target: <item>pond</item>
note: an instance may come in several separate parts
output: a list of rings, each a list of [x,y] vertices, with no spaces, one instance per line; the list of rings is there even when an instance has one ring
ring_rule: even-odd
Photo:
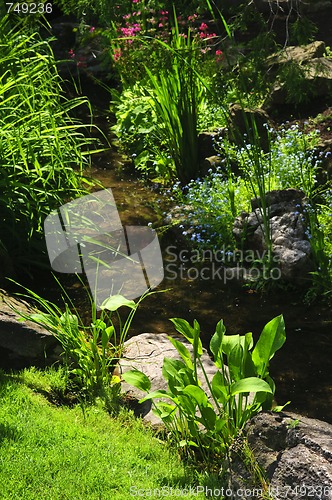
[[[252,331],[256,339],[264,325],[275,316],[283,314],[285,319],[287,339],[285,344],[271,361],[270,372],[276,384],[276,401],[280,405],[290,401],[289,410],[332,423],[332,373],[331,369],[332,349],[332,308],[323,301],[317,301],[309,306],[303,303],[303,290],[290,291],[283,289],[277,289],[267,293],[254,292],[228,282],[224,284],[222,279],[205,279],[188,272],[188,267],[174,279],[174,270],[181,262],[168,262],[176,258],[169,253],[187,248],[179,233],[168,231],[159,238],[164,258],[165,278],[157,290],[169,289],[168,291],[150,296],[142,304],[135,317],[130,334],[134,335],[145,332],[173,334],[174,330],[169,318],[177,317],[184,318],[190,322],[197,319],[201,326],[203,344],[207,347],[217,322],[223,318],[228,334]],[[95,158],[90,175],[112,190],[123,226],[132,225],[146,226],[150,222],[156,227],[162,226],[163,211],[169,209],[169,201],[165,195],[139,181],[131,174],[121,167],[123,159],[116,151],[112,150]],[[109,99],[109,94],[95,85],[92,89],[89,81],[87,94],[95,107],[95,118],[98,125],[108,133],[108,125],[105,120],[105,104]],[[89,316],[89,305],[75,279],[71,292],[76,303],[85,305],[83,315]],[[59,296],[58,291],[47,280],[47,284],[36,285],[38,293],[55,301]]]
[[[208,279],[204,276],[185,271],[174,273],[180,262],[172,262],[172,268],[168,267],[171,253],[186,248],[183,241],[175,233],[169,232],[159,238],[164,256],[165,278],[158,288],[170,290],[149,297],[142,304],[135,318],[131,333],[132,335],[144,332],[160,333],[165,332],[170,334],[175,331],[168,318],[177,317],[185,318],[190,322],[197,318],[201,326],[203,343],[207,348],[217,322],[222,318],[229,333],[245,333],[251,330],[256,338],[268,321],[279,314],[284,314],[287,337],[286,343],[271,362],[271,374],[276,384],[276,399],[279,405],[291,400],[288,409],[308,416],[325,420],[332,423],[332,376],[330,363],[332,358],[332,312],[330,307],[322,302],[316,302],[309,306],[304,304],[302,290],[292,291],[277,289],[268,293],[254,292],[230,283],[223,284],[223,279]],[[120,159],[113,154],[94,169],[92,175],[112,190],[123,225],[146,225],[151,222],[157,226],[161,224],[161,215],[166,201],[160,200],[162,196],[124,172],[117,171],[115,165]]]

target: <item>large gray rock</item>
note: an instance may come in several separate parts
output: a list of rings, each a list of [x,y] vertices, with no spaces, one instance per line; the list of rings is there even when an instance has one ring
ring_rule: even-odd
[[[332,425],[322,421],[287,412],[279,413],[270,412],[257,414],[246,426],[246,432],[249,444],[259,465],[266,473],[272,498],[276,500],[288,498],[317,499],[332,499]],[[235,494],[233,498],[241,498],[236,493],[242,487],[253,488],[254,484],[250,481],[249,476],[245,476],[242,466],[234,456],[232,467],[234,472],[229,485]]]
[[[291,61],[295,62],[299,64],[303,64],[313,60],[317,58],[322,58],[326,53],[326,47],[324,41],[316,41],[304,46],[288,46],[283,50],[275,54],[273,54],[267,58],[267,64],[271,67],[275,65],[281,65]]]
[[[160,390],[167,390],[168,386],[166,381],[162,375],[162,369],[164,358],[177,359],[182,359],[173,345],[168,339],[166,334],[158,334],[144,333],[133,337],[129,340],[125,342],[125,347],[123,356],[119,364],[120,370],[123,373],[129,370],[134,369],[140,370],[148,376],[151,381],[151,391]],[[211,381],[217,369],[205,349],[204,351],[201,360],[208,377]],[[151,403],[149,402],[140,408],[145,420],[157,425],[161,423],[159,419],[151,412]],[[135,399],[140,399],[146,394],[141,391],[124,382],[122,382],[122,390]],[[199,367],[198,372],[198,376],[202,383],[202,387],[209,395],[209,390],[201,369]],[[192,353],[192,346],[182,338],[178,338],[188,349]]]
[[[316,41],[304,46],[291,46],[278,53],[274,54],[267,58],[267,64],[271,70],[275,70],[276,73],[286,65],[295,65],[298,69],[298,91],[306,94],[306,99],[308,96],[315,97],[328,96],[332,88],[332,60],[326,57],[326,49],[324,41]],[[287,102],[292,103],[294,96],[290,95],[285,79],[277,77],[267,98],[264,103],[264,109],[272,110],[277,105]],[[298,96],[298,101],[293,104],[296,104],[301,101],[304,96]]]
[[[58,360],[62,351],[61,347],[55,337],[44,329],[30,321],[19,321],[20,316],[13,309],[13,308],[26,314],[32,313],[31,309],[27,303],[11,296],[2,290],[0,293],[0,368],[7,369],[18,369],[30,366],[35,366],[42,367],[53,363]]]
[[[307,238],[303,214],[306,207],[306,202],[303,192],[294,189],[272,191],[266,194],[266,201],[272,245],[272,249],[275,256],[275,260],[280,268],[280,277],[286,281],[295,282],[300,282],[307,277],[307,273],[312,270],[311,251],[310,243]],[[244,212],[234,220],[233,234],[240,243],[245,236],[246,245],[249,249],[253,249],[263,253],[266,248],[262,211],[259,207],[259,198],[252,201],[252,207],[253,211],[249,214]]]

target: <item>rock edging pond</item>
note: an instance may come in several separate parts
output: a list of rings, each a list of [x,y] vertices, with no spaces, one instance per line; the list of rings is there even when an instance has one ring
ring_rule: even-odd
[[[62,350],[60,345],[53,335],[40,326],[29,321],[19,321],[19,314],[15,313],[15,310],[28,314],[32,314],[32,309],[25,301],[13,297],[3,290],[0,290],[0,367],[3,369],[19,369],[30,366],[44,367],[53,363],[59,359]]]
[[[246,432],[249,444],[259,465],[266,472],[273,498],[278,499],[287,498],[332,499],[332,425],[322,421],[287,412],[278,413],[268,412],[262,412],[255,416],[246,426]],[[141,370],[151,379],[151,391],[167,389],[167,384],[162,375],[162,368],[164,357],[175,359],[180,359],[176,349],[167,338],[166,334],[153,334],[145,333],[133,337],[125,343],[124,356],[120,363],[121,372],[133,369]],[[251,477],[238,459],[234,457],[231,464],[232,472],[228,488],[235,494],[234,498],[244,498],[234,492],[248,488],[255,488],[255,484],[250,483]],[[160,420],[152,414],[150,401],[142,405],[141,416],[147,421],[155,425],[160,425]],[[209,378],[214,375],[216,367],[205,350],[201,359]],[[140,399],[145,394],[123,382],[123,390],[128,392],[132,398]]]

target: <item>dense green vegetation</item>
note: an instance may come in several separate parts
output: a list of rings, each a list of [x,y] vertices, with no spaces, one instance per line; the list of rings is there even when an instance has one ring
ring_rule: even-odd
[[[127,154],[131,156],[136,169],[140,174],[164,187],[176,204],[185,207],[182,218],[177,217],[177,224],[184,224],[183,233],[196,248],[220,249],[226,247],[231,252],[236,251],[238,245],[232,233],[234,219],[244,210],[250,211],[250,201],[258,198],[266,252],[265,265],[270,268],[273,261],[270,221],[266,195],[271,190],[293,188],[301,190],[306,197],[307,207],[301,215],[311,247],[314,268],[307,296],[308,301],[331,290],[331,257],[329,236],[331,232],[330,183],[327,177],[321,174],[326,158],[319,149],[320,135],[309,125],[300,128],[296,123],[271,127],[267,122],[265,131],[254,115],[248,116],[245,111],[267,103],[270,89],[277,83],[284,86],[285,102],[295,111],[306,101],[315,97],[314,81],[308,81],[302,65],[295,62],[285,64],[278,70],[272,70],[265,64],[271,54],[281,50],[260,14],[253,7],[237,13],[229,24],[217,6],[206,0],[203,11],[193,10],[189,14],[173,9],[153,10],[151,18],[144,3],[139,4],[140,8],[125,15],[119,15],[110,27],[92,35],[104,37],[108,44],[113,68],[122,84],[121,91],[112,91],[112,109],[117,120],[113,128]],[[215,159],[207,173],[204,169],[200,155],[198,132],[213,131],[215,135]],[[296,42],[296,33],[301,44],[312,39],[315,29],[302,17],[294,20],[290,30],[292,36],[286,43]],[[230,109],[230,103],[238,102],[243,111],[242,125],[234,121]],[[237,39],[251,28],[254,21],[254,35],[246,45]],[[226,138],[223,131],[226,126],[230,132]]]
[[[0,204],[1,209],[0,236],[1,253],[16,267],[28,265],[30,261],[38,262],[44,250],[43,221],[50,211],[58,207],[66,200],[77,197],[86,192],[83,174],[84,167],[88,164],[89,150],[92,143],[86,136],[85,129],[75,118],[73,113],[77,107],[90,105],[86,99],[78,98],[69,100],[64,95],[54,56],[49,43],[41,38],[37,32],[31,32],[20,25],[12,28],[7,18],[1,18],[0,23],[0,42],[1,46],[0,65],[0,150],[1,172],[0,183],[1,187]]]
[[[110,111],[116,119],[112,128],[123,150],[132,159],[134,172],[148,182],[154,182],[172,205],[178,204],[183,215],[176,222],[189,244],[198,249],[225,249],[231,253],[240,250],[232,231],[234,219],[249,208],[253,197],[258,201],[267,267],[274,261],[267,196],[271,190],[295,188],[304,192],[306,204],[301,216],[311,248],[313,264],[308,299],[330,294],[332,274],[332,221],[330,180],[322,174],[324,158],[319,151],[319,133],[312,128],[286,124],[264,128],[264,135],[254,117],[249,118],[245,111],[264,104],[275,81],[286,85],[286,102],[297,111],[306,97],[314,96],[314,87],[308,86],[301,66],[287,65],[273,77],[264,63],[267,56],[280,48],[264,19],[249,8],[219,12],[218,5],[205,0],[178,3],[141,0],[115,2],[82,0],[57,3],[66,13],[78,16],[77,45],[98,44],[103,64],[115,88],[110,89]],[[0,374],[1,452],[0,486],[4,498],[128,498],[131,486],[148,490],[164,487],[184,488],[226,480],[228,469],[227,458],[235,439],[241,438],[245,422],[262,409],[271,409],[275,385],[269,374],[269,361],[285,341],[285,327],[281,314],[266,325],[255,345],[252,334],[226,336],[223,321],[219,322],[210,344],[217,372],[210,385],[213,404],[200,385],[196,370],[201,367],[202,344],[197,320],[192,326],[184,319],[173,319],[176,330],[192,344],[193,356],[182,343],[171,339],[183,361],[165,360],[163,373],[168,383],[168,392],[149,393],[150,381],[137,371],[123,377],[147,393],[145,400],[166,396],[172,403],[157,403],[155,409],[168,431],[162,440],[124,409],[125,398],[121,394],[121,377],[113,373],[135,313],[144,295],[136,303],[119,295],[109,297],[99,314],[90,296],[91,320],[87,326],[66,292],[62,288],[63,303],[59,306],[26,289],[27,296],[42,310],[31,315],[23,315],[48,329],[59,341],[63,349],[64,367],[43,373],[32,370],[14,375]],[[76,109],[84,104],[92,114],[88,99],[64,97],[63,85],[49,41],[39,36],[37,19],[31,25],[13,14],[0,20],[0,189],[0,254],[8,270],[42,262],[45,255],[43,225],[46,215],[66,202],[84,195],[92,184],[83,174],[95,146],[86,127],[74,117]],[[199,132],[214,132],[215,160],[206,172],[201,164]],[[292,23],[286,43],[310,41],[315,30],[300,15]],[[236,101],[242,110],[244,130],[233,124],[230,105]],[[238,41],[237,34],[249,33],[249,42]],[[59,406],[55,407],[40,395],[44,394]],[[255,19],[255,36],[249,32]],[[72,65],[76,56],[71,48]],[[168,445],[176,443],[177,452]]]
[[[201,359],[203,351],[200,335],[200,324],[195,320],[192,327],[186,320],[176,318],[171,320],[177,330],[193,347],[192,355],[184,344],[172,337],[168,338],[180,354],[181,360],[164,358],[163,375],[168,385],[168,391],[160,390],[150,392],[151,382],[143,372],[135,370],[124,373],[122,378],[148,394],[141,401],[153,400],[155,412],[170,432],[183,455],[187,456],[198,451],[207,468],[218,462],[220,456],[227,455],[228,450],[247,422],[262,409],[271,410],[275,385],[269,374],[269,361],[285,342],[286,337],[283,317],[279,316],[270,321],[264,328],[254,348],[252,332],[242,335],[226,335],[226,329],[222,320],[218,322],[215,332],[210,341],[210,349],[213,355],[216,372],[210,381]],[[203,382],[207,385],[207,389],[203,390]],[[197,376],[200,368],[202,376]],[[280,411],[280,407],[273,410]]]

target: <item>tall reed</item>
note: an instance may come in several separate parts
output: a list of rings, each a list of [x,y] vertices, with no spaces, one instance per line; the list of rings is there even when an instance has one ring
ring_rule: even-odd
[[[165,49],[166,53],[171,59],[170,68],[164,69],[157,73],[146,67],[147,76],[152,88],[150,94],[153,100],[154,109],[159,121],[159,126],[156,133],[159,138],[160,143],[165,145],[174,163],[177,175],[180,181],[184,185],[197,177],[199,172],[198,139],[197,121],[199,109],[204,99],[205,88],[197,72],[197,60],[196,53],[198,49],[189,29],[186,35],[180,34],[176,14],[174,8],[174,26],[172,30],[171,44],[169,45],[161,40],[156,40]]]
[[[64,201],[85,194],[83,170],[88,163],[89,149],[92,143],[86,136],[84,127],[72,116],[75,109],[84,104],[88,105],[87,100],[80,98],[69,100],[63,96],[62,81],[58,73],[53,52],[48,41],[42,40],[38,33],[25,32],[24,25],[11,28],[6,17],[0,20],[0,154],[1,170],[0,177],[1,243],[8,253],[15,256],[15,260],[31,258],[38,240],[42,242],[42,225],[44,217],[53,209],[61,205]]]

